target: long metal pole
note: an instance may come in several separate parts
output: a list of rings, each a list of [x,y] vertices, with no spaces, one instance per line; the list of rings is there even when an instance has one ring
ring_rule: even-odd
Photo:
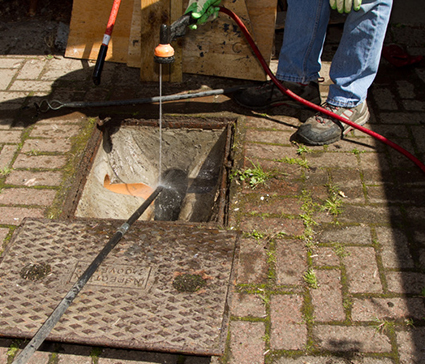
[[[19,355],[15,359],[12,364],[26,364],[31,357],[41,345],[56,324],[81,290],[106,257],[117,244],[133,223],[137,220],[156,198],[163,189],[163,187],[157,187],[154,191],[145,201],[121,227],[117,231],[105,246],[63,299],[44,323],[40,328],[32,339]]]
[[[99,85],[100,83],[103,67],[107,53],[109,43],[118,13],[121,1],[122,0],[114,0],[112,8],[104,35],[102,44],[100,48],[94,70],[93,77],[93,81],[95,85]]]

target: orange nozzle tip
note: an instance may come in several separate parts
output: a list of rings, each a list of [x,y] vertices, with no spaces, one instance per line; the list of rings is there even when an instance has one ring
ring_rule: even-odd
[[[169,44],[160,44],[155,48],[155,52],[154,53],[156,57],[165,58],[171,57],[174,56],[174,48]]]

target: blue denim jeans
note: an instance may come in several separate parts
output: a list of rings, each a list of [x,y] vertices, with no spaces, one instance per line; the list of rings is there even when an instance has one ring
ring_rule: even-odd
[[[334,84],[330,86],[327,102],[334,106],[347,107],[354,107],[366,100],[367,92],[375,77],[378,69],[383,44],[392,6],[392,0],[364,0],[359,11],[351,11],[346,18],[342,38],[332,61],[330,71],[330,77]],[[283,44],[281,49],[276,77],[281,80],[305,83],[318,79],[321,66],[321,57],[331,10],[328,0],[288,0],[288,9],[285,27]]]

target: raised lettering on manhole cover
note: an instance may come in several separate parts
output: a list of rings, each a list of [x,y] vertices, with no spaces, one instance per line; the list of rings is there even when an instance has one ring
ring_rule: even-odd
[[[142,267],[119,265],[101,265],[86,284],[90,285],[108,287],[125,288],[145,290],[149,289],[154,279],[154,273],[155,269],[151,266],[146,267]],[[75,283],[84,272],[85,269],[91,262],[78,262],[68,283]]]

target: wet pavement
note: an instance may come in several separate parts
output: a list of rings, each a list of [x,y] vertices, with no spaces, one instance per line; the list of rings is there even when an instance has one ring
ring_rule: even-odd
[[[228,224],[219,228],[241,231],[240,250],[235,259],[236,276],[231,287],[233,293],[226,344],[223,356],[215,358],[49,342],[45,342],[30,363],[97,363],[101,364],[166,363],[221,363],[238,364],[251,363],[374,364],[425,363],[425,228],[425,176],[414,163],[380,141],[356,131],[340,142],[325,147],[305,147],[291,142],[291,136],[309,112],[281,107],[260,114],[241,109],[227,96],[222,95],[164,104],[164,112],[187,117],[229,118],[235,121],[235,133],[232,150],[233,165],[229,167],[234,175],[230,187]],[[64,109],[42,113],[34,109],[34,103],[46,98],[64,101],[101,101],[156,96],[159,85],[139,83],[139,71],[120,64],[106,64],[101,85],[95,88],[91,80],[93,63],[63,57],[60,51],[51,52],[50,34],[55,31],[57,24],[47,30],[35,21],[25,24],[27,34],[33,26],[44,35],[39,45],[20,50],[18,41],[2,37],[0,41],[0,180],[0,236],[4,250],[12,240],[24,218],[61,219],[77,175],[97,120],[112,116],[156,119],[158,115],[158,105],[141,105],[110,108]],[[368,128],[383,135],[425,161],[425,64],[423,60],[414,66],[398,68],[383,59],[378,76],[369,93],[368,101],[372,116]],[[425,54],[425,29],[394,24],[387,35],[387,43],[401,43],[412,56]],[[209,88],[230,87],[248,82],[186,75],[182,84],[164,85],[164,94]],[[329,79],[326,72],[341,31],[340,26],[332,26],[326,48],[321,90],[325,96]],[[0,340],[0,362],[9,363],[26,341],[5,337]],[[249,168],[267,177],[263,185],[246,173]],[[16,24],[1,25],[11,32]]]

